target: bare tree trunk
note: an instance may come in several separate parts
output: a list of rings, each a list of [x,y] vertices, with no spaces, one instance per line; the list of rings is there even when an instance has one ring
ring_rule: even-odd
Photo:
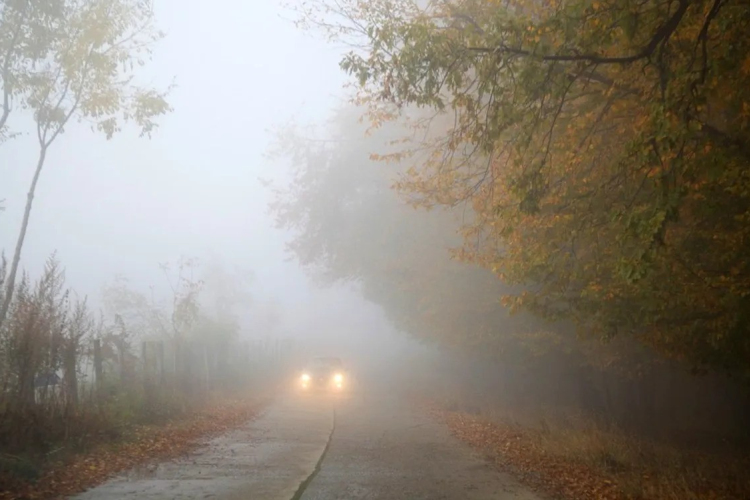
[[[20,412],[32,406],[36,403],[35,392],[35,372],[29,363],[25,363],[21,372],[18,377],[19,381],[17,404],[20,408]]]
[[[182,355],[183,357],[183,350],[180,339],[174,339],[173,344],[173,357],[174,379],[181,383],[181,378],[183,362]]]
[[[27,408],[32,406],[36,403],[35,390],[35,383],[39,370],[37,347],[28,331],[20,331],[21,338],[19,351],[17,355],[18,382],[16,404],[18,410],[23,411]]]
[[[0,311],[0,328],[5,320],[12,301],[18,269],[24,242],[29,222],[35,192],[40,175],[45,161],[47,147],[41,147],[36,168],[28,194],[23,218],[6,285],[5,293]]]
[[[150,365],[148,362],[148,351],[147,347],[148,345],[146,341],[141,341],[141,350],[142,370],[144,381],[147,381],[150,377],[149,369]]]
[[[596,419],[601,419],[604,412],[604,404],[600,393],[594,382],[596,375],[595,370],[591,367],[587,365],[579,366],[578,373],[578,377],[580,400],[582,409]]]
[[[174,377],[175,381],[174,388],[181,402],[182,411],[185,412],[187,408],[186,401],[190,384],[188,378],[189,369],[188,350],[186,345],[181,338],[174,338],[175,360],[175,370]]]
[[[141,349],[142,369],[144,393],[147,407],[149,412],[155,411],[156,403],[155,386],[153,376],[153,358],[149,355],[153,351],[149,342],[143,341],[141,344]]]
[[[210,386],[211,378],[209,362],[209,348],[208,344],[204,344],[203,354],[204,359],[205,381],[205,385],[206,393],[210,393]]]
[[[159,378],[160,383],[163,387],[166,382],[165,357],[165,350],[163,341],[159,341],[156,346],[157,348],[157,366]]]
[[[603,369],[601,373],[604,413],[604,423],[608,426],[617,420],[617,416],[614,403],[614,399],[612,393],[613,387],[618,383],[617,376],[606,369]]]
[[[95,380],[96,388],[96,394],[97,400],[100,400],[102,394],[103,386],[103,368],[101,348],[101,343],[100,339],[94,339],[93,353],[94,361]]]
[[[126,358],[125,360],[126,349],[122,340],[118,340],[115,344],[118,352],[119,372],[120,382],[124,382],[127,377]]]
[[[66,395],[65,401],[68,408],[71,409],[77,405],[78,399],[77,361],[77,342],[71,339],[64,352],[64,372]]]

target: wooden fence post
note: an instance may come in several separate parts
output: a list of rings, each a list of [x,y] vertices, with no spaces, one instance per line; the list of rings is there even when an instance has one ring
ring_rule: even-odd
[[[210,377],[209,360],[209,356],[208,354],[209,348],[207,343],[204,343],[203,355],[204,361],[205,384],[205,388],[208,393],[210,390]]]
[[[157,344],[157,353],[156,351],[157,358],[156,362],[157,366],[159,380],[163,388],[166,380],[165,367],[165,350],[164,341],[158,341]]]
[[[76,344],[70,341],[65,347],[63,351],[63,365],[65,388],[65,400],[66,408],[71,409],[77,405],[78,401],[77,359]]]

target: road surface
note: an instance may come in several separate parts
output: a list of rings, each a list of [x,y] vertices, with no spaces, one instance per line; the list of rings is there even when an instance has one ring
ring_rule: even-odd
[[[347,398],[301,397],[288,394],[280,398],[258,418],[237,430],[210,441],[189,457],[134,470],[75,497],[79,500],[151,499],[249,499],[287,500],[384,499],[389,500],[456,499],[541,500],[538,496],[523,487],[513,478],[498,471],[449,434],[447,429],[387,394],[358,396]]]

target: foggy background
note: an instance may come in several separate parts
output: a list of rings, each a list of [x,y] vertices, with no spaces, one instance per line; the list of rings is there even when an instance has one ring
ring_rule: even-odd
[[[285,165],[264,158],[272,128],[289,120],[312,121],[323,119],[330,109],[343,101],[341,89],[345,75],[338,70],[339,53],[335,48],[296,29],[276,0],[220,0],[213,2],[165,0],[156,3],[156,21],[167,36],[156,45],[153,61],[140,70],[139,79],[160,89],[177,83],[169,99],[175,111],[159,120],[160,127],[150,139],[139,139],[134,126],[108,141],[84,124],[71,124],[52,148],[37,190],[21,264],[34,278],[54,250],[65,269],[68,286],[97,306],[102,286],[119,274],[129,279],[131,287],[147,294],[152,285],[157,295],[165,293],[168,285],[157,265],[184,256],[204,258],[213,253],[226,264],[253,272],[252,303],[242,325],[242,336],[263,335],[253,325],[254,314],[268,306],[281,308],[281,333],[301,340],[313,333],[321,340],[320,347],[352,348],[379,332],[382,346],[393,337],[380,311],[346,288],[315,289],[295,262],[287,262],[283,244],[288,235],[274,227],[266,209],[271,195],[258,179],[285,180]],[[0,199],[5,198],[6,211],[0,215],[0,246],[9,254],[14,246],[37,153],[34,136],[27,134],[3,145],[0,164]],[[10,125],[19,130],[22,115],[14,112]]]
[[[671,124],[673,103],[650,104],[656,88],[671,101],[729,111],[731,102],[680,92],[697,59],[662,30],[686,16],[693,20],[682,32],[705,35],[703,50],[740,46],[741,33],[709,37],[707,26],[722,4],[693,6],[659,25],[658,15],[637,29],[683,56],[657,61],[658,79],[616,57],[602,80],[590,55],[592,69],[539,72],[544,64],[552,68],[589,43],[589,33],[577,39],[578,5],[562,6],[552,33],[512,20],[512,31],[543,46],[560,36],[562,57],[539,57],[535,51],[505,47],[505,5],[471,2],[438,2],[423,14],[420,0],[290,0],[296,14],[279,0],[157,1],[153,24],[164,33],[144,67],[132,68],[136,85],[120,84],[117,66],[140,66],[140,17],[149,18],[150,1],[55,6],[53,2],[3,3],[3,90],[20,94],[12,103],[39,113],[15,109],[0,131],[0,249],[12,257],[39,151],[36,125],[55,128],[59,114],[84,119],[64,124],[64,136],[52,144],[36,190],[21,258],[25,280],[0,268],[0,449],[24,453],[31,448],[45,462],[54,444],[92,442],[130,424],[163,422],[214,406],[306,388],[300,373],[310,356],[340,356],[345,366],[344,393],[376,411],[390,398],[412,409],[429,409],[461,439],[483,450],[521,436],[551,462],[586,464],[605,477],[621,474],[625,491],[647,491],[664,472],[675,493],[652,498],[690,498],[681,491],[714,491],[702,483],[703,471],[718,484],[745,477],[750,413],[746,258],[735,244],[750,237],[731,210],[748,218],[748,189],[735,189],[748,156],[733,140],[721,145],[687,126]],[[108,106],[147,129],[152,116],[159,125],[149,140],[132,125],[105,140]],[[638,13],[592,7],[596,29],[638,18]],[[719,82],[730,63],[717,63],[700,78]],[[56,100],[81,99],[78,114],[66,115]],[[681,261],[684,256],[710,278],[718,264],[719,286]],[[598,33],[590,49],[614,54],[623,47],[601,47]],[[688,194],[672,198],[672,174]],[[687,459],[694,450],[722,460]],[[717,133],[732,137],[729,117]],[[685,153],[674,144],[690,140]],[[51,255],[66,273],[60,278]],[[589,90],[592,80],[607,86]]]
[[[349,167],[366,163],[365,146],[344,147],[334,155],[351,155],[327,176],[328,188],[341,190],[354,201],[337,203],[344,214],[354,205],[351,228],[323,216],[330,237],[341,240],[340,255],[351,264],[364,254],[372,287],[363,295],[351,284],[318,289],[284,249],[292,234],[277,229],[267,210],[275,195],[261,179],[283,186],[293,178],[283,155],[271,161],[266,154],[277,130],[289,123],[328,123],[346,101],[346,75],[338,68],[342,49],[297,29],[276,0],[197,2],[157,1],[156,25],[167,34],[155,47],[154,59],[137,73],[142,83],[159,88],[178,85],[167,99],[175,110],[158,120],[160,126],[151,140],[139,139],[134,127],[107,141],[83,124],[70,124],[51,150],[38,187],[22,257],[22,267],[36,277],[53,251],[66,271],[67,286],[97,308],[102,287],[119,275],[128,278],[131,287],[144,294],[168,297],[169,287],[158,265],[182,257],[217,258],[228,267],[250,271],[254,277],[242,319],[240,339],[274,336],[295,338],[298,352],[308,355],[338,355],[361,371],[394,372],[396,354],[404,359],[423,349],[396,328],[436,344],[462,344],[491,356],[492,339],[515,338],[526,324],[511,325],[499,304],[500,284],[487,270],[449,263],[445,250],[456,240],[455,223],[423,216],[407,220],[401,216],[402,204],[388,188],[383,177]],[[641,400],[653,381],[610,383],[592,368],[542,349],[555,364],[539,354],[513,374],[514,350],[486,363],[492,367],[483,372],[475,359],[457,361],[444,378],[466,374],[468,387],[481,385],[491,394],[510,394],[512,387],[519,397],[549,403],[551,394],[566,394],[567,400],[598,408],[600,397],[590,397],[598,385],[629,416],[635,400]],[[0,199],[5,199],[5,211],[0,214],[0,246],[8,252],[13,249],[37,152],[32,135],[5,142],[0,153]],[[678,384],[667,377],[660,392],[677,395],[676,384],[684,389],[679,397],[693,405],[696,383],[682,374]],[[673,406],[662,397],[651,396],[641,419],[651,421],[654,405]],[[380,272],[393,256],[404,269],[381,280]],[[9,124],[13,130],[31,130],[31,120],[23,127],[23,113],[14,113]],[[550,332],[539,330],[538,345],[552,347]],[[385,256],[372,242],[382,236],[390,242]],[[379,227],[384,234],[373,234],[374,240],[359,237],[371,233],[369,224]],[[360,133],[339,118],[338,126],[350,134]],[[719,393],[707,382],[702,392],[712,397]],[[620,392],[609,395],[608,384],[621,385]],[[359,262],[345,271],[357,277]],[[733,420],[741,420],[741,413],[727,410]],[[410,276],[424,281],[410,288]],[[732,392],[716,397],[732,402]],[[389,319],[374,302],[389,309]],[[436,282],[423,283],[432,273]]]

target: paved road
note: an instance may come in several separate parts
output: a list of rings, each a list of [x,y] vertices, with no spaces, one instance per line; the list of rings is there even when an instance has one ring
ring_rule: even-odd
[[[455,499],[540,500],[537,496],[522,487],[511,477],[497,471],[452,437],[444,427],[413,411],[393,397],[371,395],[340,399],[285,396],[281,398],[260,417],[244,427],[207,443],[196,453],[186,458],[132,471],[74,498],[82,500],[147,499],[210,499],[326,500],[343,499],[428,500]]]

